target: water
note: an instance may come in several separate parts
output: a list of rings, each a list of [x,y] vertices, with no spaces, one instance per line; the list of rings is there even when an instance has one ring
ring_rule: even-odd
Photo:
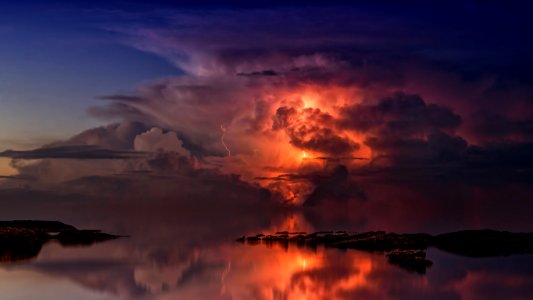
[[[489,258],[470,258],[453,255],[432,248],[428,249],[428,258],[434,263],[425,275],[410,272],[388,263],[384,254],[350,250],[344,251],[320,247],[315,249],[292,245],[288,247],[244,244],[233,241],[238,236],[286,229],[311,231],[317,228],[298,212],[282,212],[256,208],[251,211],[246,209],[214,210],[179,207],[129,206],[90,205],[80,209],[80,203],[61,205],[49,203],[30,212],[23,210],[27,205],[1,212],[2,219],[14,219],[26,216],[44,219],[60,219],[81,228],[99,228],[111,233],[131,235],[130,237],[101,243],[88,247],[65,247],[53,242],[46,244],[36,258],[26,261],[0,263],[0,299],[275,299],[533,299],[533,256],[525,255]]]

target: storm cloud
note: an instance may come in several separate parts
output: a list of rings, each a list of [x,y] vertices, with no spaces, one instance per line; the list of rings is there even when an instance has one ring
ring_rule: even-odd
[[[362,192],[334,196],[336,188],[318,188],[322,183],[312,180],[310,174],[319,174],[326,179],[338,167],[344,166],[348,173],[345,185],[359,186],[359,180],[371,179],[379,182],[444,178],[451,181],[475,185],[497,181],[525,183],[531,176],[531,120],[533,116],[530,103],[531,88],[519,70],[530,63],[525,60],[523,65],[508,61],[507,69],[491,63],[490,57],[507,57],[510,53],[493,46],[506,40],[509,31],[520,29],[512,24],[498,29],[490,22],[494,35],[489,40],[468,26],[472,20],[469,11],[454,11],[459,23],[450,25],[447,18],[411,18],[412,7],[395,5],[397,14],[391,15],[372,6],[339,6],[315,7],[311,5],[305,8],[283,7],[278,9],[190,10],[148,10],[125,17],[118,12],[108,12],[100,17],[107,22],[101,27],[123,45],[162,57],[178,68],[181,74],[145,82],[132,91],[121,92],[113,91],[99,96],[100,104],[89,108],[89,115],[113,124],[88,130],[68,139],[31,151],[7,151],[2,154],[16,159],[13,164],[21,173],[38,178],[45,170],[73,168],[57,162],[57,158],[116,158],[106,170],[93,175],[142,174],[173,176],[189,176],[203,172],[233,176],[257,188],[266,188],[287,198],[298,199],[301,204],[318,189],[332,194],[318,198],[361,198]],[[488,16],[498,12],[492,4],[478,5],[477,9]],[[89,170],[79,177],[91,176],[95,166],[77,167]],[[44,159],[38,164],[31,165],[21,161],[36,158]],[[69,182],[76,179],[74,174],[58,176]],[[450,8],[439,6],[442,14],[450,13]],[[497,179],[497,174],[506,174],[505,178]]]
[[[119,151],[99,148],[95,146],[83,145],[78,146],[46,147],[32,150],[24,151],[7,150],[0,153],[0,157],[6,157],[14,159],[89,159],[124,159],[133,158],[142,154],[142,153],[131,151]]]

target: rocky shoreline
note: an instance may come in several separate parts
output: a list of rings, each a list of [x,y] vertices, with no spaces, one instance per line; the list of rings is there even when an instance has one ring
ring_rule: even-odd
[[[73,226],[56,221],[15,220],[17,221],[0,221],[0,262],[10,262],[30,259],[36,257],[44,244],[50,241],[55,240],[63,246],[77,246],[90,245],[99,242],[119,238],[120,236],[104,233],[99,230],[82,230],[78,229]]]
[[[351,233],[343,231],[325,231],[308,234],[304,232],[290,232],[284,231],[266,235],[262,233],[252,236],[244,236],[236,240],[243,243],[254,244],[262,243],[268,245],[277,244],[287,248],[291,244],[301,247],[308,247],[315,248],[320,245],[328,247],[343,249],[355,249],[364,251],[385,253],[390,263],[409,271],[421,274],[425,274],[427,268],[431,266],[432,262],[426,258],[427,247],[433,247],[459,255],[475,257],[498,256],[516,254],[533,254],[533,233],[514,233],[505,231],[487,230],[465,230],[456,232],[434,235],[422,233],[410,234],[389,233],[382,231],[375,231],[360,233]]]

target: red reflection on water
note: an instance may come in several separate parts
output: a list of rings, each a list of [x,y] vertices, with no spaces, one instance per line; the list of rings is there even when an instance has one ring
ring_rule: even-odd
[[[366,290],[378,288],[371,281],[369,277],[375,266],[381,264],[379,256],[355,251],[342,252],[334,250],[299,248],[290,246],[286,248],[276,245],[269,247],[262,245],[242,245],[231,250],[238,258],[235,263],[232,273],[227,279],[227,292],[235,299],[306,299],[310,300],[317,299],[335,299],[337,295],[360,288]]]

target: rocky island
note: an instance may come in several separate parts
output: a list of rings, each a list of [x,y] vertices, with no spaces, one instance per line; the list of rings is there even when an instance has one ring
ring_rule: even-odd
[[[119,238],[120,236],[104,233],[99,230],[81,230],[69,225],[56,221],[45,221],[18,220],[14,221],[0,221],[0,262],[10,262],[29,259],[36,257],[44,244],[50,241],[55,240],[64,246],[87,245],[108,240]]]
[[[264,244],[268,245],[277,244],[287,248],[291,244],[301,247],[308,247],[315,248],[320,245],[327,247],[343,249],[355,249],[364,251],[384,253],[390,263],[409,271],[421,274],[425,274],[427,268],[431,266],[432,262],[426,258],[427,247],[433,247],[459,255],[476,257],[510,255],[515,254],[533,254],[533,233],[514,233],[505,231],[487,230],[465,230],[456,232],[434,235],[424,233],[408,234],[389,233],[382,231],[375,231],[360,233],[350,233],[343,231],[325,231],[308,234],[304,232],[293,232],[283,231],[266,235],[262,233],[252,236],[243,236],[236,241],[251,244]]]

